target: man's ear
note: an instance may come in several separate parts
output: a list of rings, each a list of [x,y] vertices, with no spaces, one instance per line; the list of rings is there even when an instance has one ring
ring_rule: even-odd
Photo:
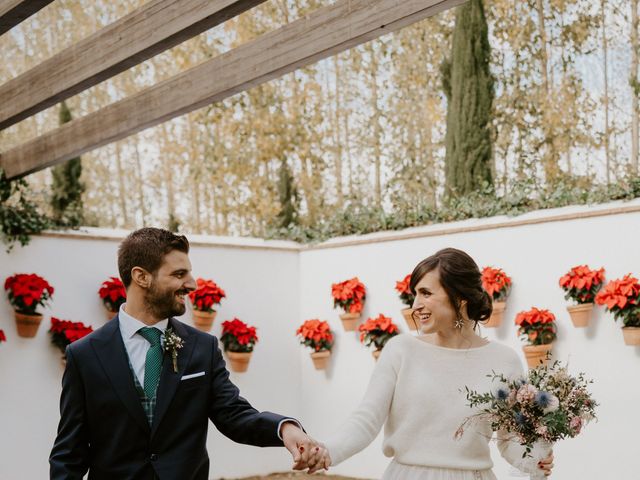
[[[151,284],[151,274],[142,267],[135,267],[131,270],[132,282],[142,288],[148,288]]]

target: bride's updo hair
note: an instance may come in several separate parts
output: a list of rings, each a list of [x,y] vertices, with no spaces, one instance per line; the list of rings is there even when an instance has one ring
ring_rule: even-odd
[[[426,273],[437,269],[439,274],[441,284],[446,292],[453,307],[459,314],[461,301],[466,300],[468,317],[477,323],[488,319],[492,312],[492,301],[489,295],[482,287],[481,274],[475,261],[465,252],[454,248],[445,248],[430,256],[419,263],[412,272],[410,282],[410,290],[415,295],[415,287]]]

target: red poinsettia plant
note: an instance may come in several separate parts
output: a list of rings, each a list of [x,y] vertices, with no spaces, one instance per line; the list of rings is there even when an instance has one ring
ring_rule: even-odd
[[[256,333],[256,328],[245,323],[237,318],[234,318],[230,321],[226,321],[222,323],[222,333],[220,340],[224,347],[224,351],[239,352],[249,353],[253,351],[255,345],[258,341],[258,337]]]
[[[10,303],[16,312],[28,315],[32,315],[37,314],[37,308],[39,305],[45,307],[52,297],[54,289],[45,279],[35,274],[16,274],[7,278],[5,282],[5,289],[7,292]]]
[[[51,326],[49,332],[51,336],[51,340],[54,345],[59,348],[63,355],[65,354],[67,346],[92,332],[94,328],[85,325],[81,322],[75,322],[68,320],[63,320],[53,317],[51,319]]]
[[[0,343],[5,342],[7,341],[6,336],[3,330],[1,328],[0,331]]]
[[[557,330],[555,322],[556,318],[554,314],[548,310],[544,309],[539,309],[534,306],[531,310],[518,313],[515,319],[515,324],[519,326],[518,333],[522,339],[526,341],[531,345],[547,345],[552,343],[556,338]]]
[[[362,312],[364,301],[366,297],[365,285],[359,281],[358,277],[353,278],[339,283],[332,284],[332,295],[334,302],[334,308],[339,307],[343,309],[347,313],[358,313]]]
[[[196,282],[197,286],[196,290],[189,293],[189,297],[191,300],[194,310],[206,312],[215,312],[214,305],[220,304],[221,300],[226,297],[224,290],[219,287],[213,280],[207,280],[199,277]]]
[[[381,314],[379,316],[374,318],[369,318],[357,328],[360,333],[360,342],[367,346],[373,345],[376,350],[381,350],[389,339],[399,334],[399,328],[393,323],[392,319]]]
[[[574,267],[568,272],[560,278],[559,283],[560,287],[565,291],[565,299],[569,300],[573,300],[580,304],[592,303],[596,295],[603,285],[605,277],[604,275],[605,271],[603,267],[598,270],[592,270],[586,265],[580,265]]]
[[[612,280],[595,296],[595,303],[599,305],[604,305],[606,309],[613,313],[615,319],[622,319],[624,327],[640,327],[640,284],[637,278],[635,278],[630,272],[621,279]]]
[[[328,322],[317,319],[311,319],[306,321],[296,330],[296,334],[299,338],[301,344],[311,348],[316,352],[325,351],[329,351],[332,349],[334,341],[334,336],[329,326]]]
[[[395,288],[399,295],[400,300],[408,307],[411,308],[413,304],[415,299],[415,295],[411,292],[410,288],[410,284],[411,274],[407,274],[402,281],[396,281],[396,286]]]
[[[126,302],[126,291],[123,283],[118,277],[110,277],[109,279],[103,282],[98,292],[99,295],[107,309],[112,312],[116,312],[119,311],[121,305]]]
[[[501,269],[488,266],[484,268],[481,273],[482,285],[484,289],[491,297],[494,302],[502,302],[506,300],[512,285],[512,279]]]

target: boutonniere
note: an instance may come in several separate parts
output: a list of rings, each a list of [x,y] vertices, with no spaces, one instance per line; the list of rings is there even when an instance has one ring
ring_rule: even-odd
[[[178,356],[178,350],[184,346],[184,340],[180,337],[170,327],[165,330],[163,336],[163,348],[165,352],[170,354],[172,361],[173,368],[174,374],[178,372],[177,360]]]

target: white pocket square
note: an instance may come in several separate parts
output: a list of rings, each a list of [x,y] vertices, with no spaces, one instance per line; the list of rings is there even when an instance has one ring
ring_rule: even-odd
[[[206,375],[204,371],[201,372],[199,372],[191,374],[183,375],[181,379],[181,381],[182,381],[198,377]]]

